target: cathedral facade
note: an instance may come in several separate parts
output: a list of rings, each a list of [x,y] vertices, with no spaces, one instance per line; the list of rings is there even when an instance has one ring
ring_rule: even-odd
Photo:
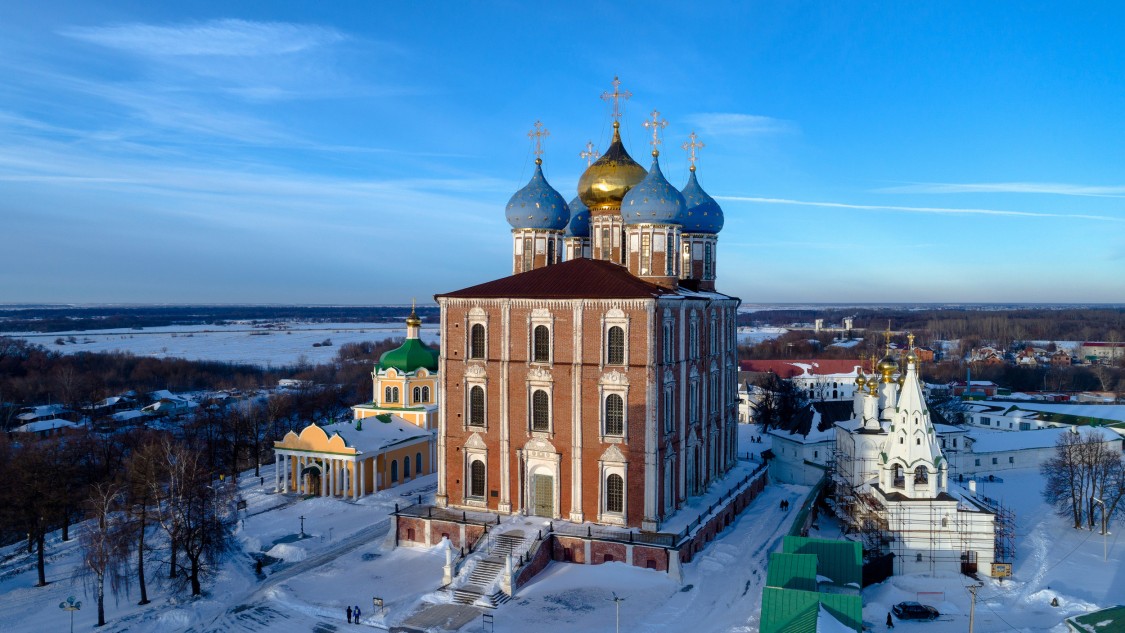
[[[660,170],[658,113],[646,124],[653,132],[652,167],[647,171],[630,158],[621,141],[616,104],[622,96],[615,84],[613,137],[607,149],[580,177],[577,197],[569,203],[546,182],[538,156],[530,183],[511,197],[505,216],[512,227],[512,275],[435,297],[441,309],[441,347],[438,373],[442,396],[438,413],[438,505],[612,525],[656,531],[690,498],[724,475],[735,463],[737,408],[736,311],[740,300],[715,291],[717,236],[723,225],[722,209],[698,184],[693,153],[703,145],[690,138],[692,168],[683,191],[671,185]]]

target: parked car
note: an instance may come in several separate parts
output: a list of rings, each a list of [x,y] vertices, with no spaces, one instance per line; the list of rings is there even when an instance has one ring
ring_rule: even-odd
[[[933,607],[928,605],[924,605],[917,602],[908,601],[896,604],[892,608],[894,615],[903,620],[932,620],[937,618],[941,614]]]

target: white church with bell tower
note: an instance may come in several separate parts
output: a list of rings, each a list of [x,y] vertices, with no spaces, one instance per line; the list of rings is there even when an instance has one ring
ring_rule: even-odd
[[[949,465],[942,452],[918,373],[918,360],[912,351],[905,355],[901,369],[888,347],[886,356],[876,366],[877,374],[869,378],[859,374],[851,419],[837,424],[835,479],[837,505],[852,528],[864,535],[866,547],[894,554],[895,574],[947,571],[990,574],[996,548],[995,514],[972,493],[949,483]],[[911,334],[909,349],[914,350]]]

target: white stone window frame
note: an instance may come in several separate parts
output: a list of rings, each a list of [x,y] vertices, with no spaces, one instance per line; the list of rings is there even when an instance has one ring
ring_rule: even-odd
[[[602,316],[602,339],[601,343],[602,353],[602,367],[627,367],[629,363],[629,329],[630,319],[620,308],[613,308]],[[611,328],[616,326],[621,328],[623,332],[623,362],[619,364],[610,364],[609,359],[609,332]]]
[[[488,472],[487,449],[476,449],[465,447],[463,451],[464,455],[464,503],[468,506],[486,508],[488,496]],[[480,460],[484,467],[484,483],[481,497],[472,496],[472,463]]]
[[[697,367],[692,366],[689,376],[688,403],[688,408],[689,424],[696,425],[703,419],[702,413],[703,397],[702,389],[703,383],[702,376]]]
[[[627,475],[627,461],[599,460],[599,499],[598,522],[606,524],[621,525],[627,525],[629,487]],[[620,513],[608,511],[608,477],[615,474],[622,478],[622,510]]]
[[[489,322],[488,313],[478,306],[470,309],[466,321],[466,331],[464,357],[468,362],[470,360],[483,361],[487,360],[488,354],[489,332]],[[483,326],[484,333],[483,356],[475,359],[472,355],[472,330],[473,326],[478,324]]]
[[[530,371],[527,381],[526,390],[527,413],[526,418],[526,427],[531,437],[548,440],[552,438],[555,432],[553,404],[553,379],[549,372],[539,369]],[[545,391],[547,398],[547,430],[535,430],[533,426],[534,416],[534,395],[535,391]]]
[[[555,339],[553,329],[554,317],[548,309],[538,308],[532,311],[528,318],[527,357],[529,366],[554,366],[554,343]],[[547,330],[547,361],[535,360],[535,331],[538,326],[545,326]]]
[[[463,424],[466,429],[478,429],[483,432],[488,430],[488,382],[486,373],[481,366],[473,366],[466,374],[465,378]],[[475,425],[471,424],[471,393],[473,387],[481,387],[484,393],[483,400],[483,425]]]
[[[700,358],[700,318],[698,312],[693,309],[689,316],[688,335],[688,359],[696,359]]]
[[[676,362],[676,352],[675,319],[671,310],[665,309],[662,320],[662,360],[664,364],[672,364]]]
[[[599,383],[599,431],[601,443],[610,444],[627,444],[629,436],[628,396],[629,392],[629,382],[626,376],[620,372],[614,371],[602,377]],[[606,403],[609,395],[619,395],[622,399],[622,435],[609,435],[606,430]]]
[[[665,371],[665,378],[663,387],[664,393],[662,402],[663,406],[662,419],[663,417],[663,427],[662,432],[666,435],[670,435],[675,431],[676,409],[677,409],[675,400],[676,388],[676,382],[671,371]]]

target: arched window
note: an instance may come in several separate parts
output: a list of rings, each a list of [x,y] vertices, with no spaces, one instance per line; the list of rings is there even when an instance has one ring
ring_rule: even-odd
[[[415,456],[415,470],[416,474],[422,474],[423,470],[422,465],[422,456],[421,452],[417,452]]]
[[[941,527],[947,527],[948,525],[948,518],[946,517],[942,517],[941,522]]]
[[[485,466],[484,462],[478,460],[472,462],[470,468],[470,491],[469,493],[471,497],[482,498],[485,496]]]
[[[533,331],[533,362],[550,362],[550,333],[548,327],[544,325],[537,325]]]
[[[923,485],[928,483],[928,472],[924,466],[920,466],[916,468],[914,476],[914,483]]]
[[[430,390],[428,386],[424,386],[426,387],[422,387],[421,397],[421,401],[428,403],[430,400]]]
[[[393,402],[392,397],[392,389],[388,385],[385,389],[385,395],[384,402],[387,403]]]
[[[902,464],[895,464],[893,467],[893,479],[892,486],[898,488],[903,488],[905,484],[904,471]]]
[[[621,396],[617,394],[611,394],[606,397],[605,404],[605,434],[618,436],[623,435],[624,428],[623,419],[623,400]]]
[[[625,340],[623,328],[617,326],[609,327],[607,338],[607,364],[616,365],[624,364],[624,356]]]
[[[555,264],[555,240],[551,238],[548,238],[547,243],[547,256],[546,261],[547,265]]]
[[[606,479],[606,508],[607,512],[619,513],[623,512],[623,480],[621,476],[617,474],[610,474]]]
[[[534,390],[532,397],[532,430],[537,431],[549,431],[549,399],[546,391],[542,390]]]
[[[403,458],[403,476],[404,480],[409,478],[411,473],[410,464],[410,460],[408,456]]]
[[[666,323],[664,326],[664,345],[664,362],[673,362],[675,357],[674,352],[674,338],[672,324]]]
[[[483,387],[477,385],[470,388],[469,424],[473,426],[485,426],[485,395]]]
[[[422,399],[421,394],[421,387],[413,387],[413,403],[421,402]]]
[[[483,359],[485,356],[485,328],[483,324],[478,323],[471,325],[470,346],[470,358],[477,359]]]
[[[392,387],[392,401],[396,403],[400,402],[400,391],[398,387]]]
[[[705,243],[704,270],[703,279],[714,279],[714,269],[712,245],[710,242]]]
[[[392,460],[390,469],[391,475],[391,483],[397,483],[399,479],[398,464],[397,460]]]

